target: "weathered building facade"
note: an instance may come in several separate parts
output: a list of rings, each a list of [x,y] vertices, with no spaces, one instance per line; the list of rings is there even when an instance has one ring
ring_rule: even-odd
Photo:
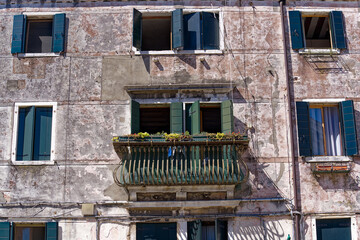
[[[359,161],[356,129],[360,130],[358,64],[359,6],[357,1],[332,2],[299,1],[138,1],[7,0],[0,4],[0,64],[1,68],[0,117],[0,205],[0,236],[4,239],[214,239],[329,239],[340,235],[345,239],[357,239],[359,228]],[[184,135],[182,141],[174,140],[178,135],[169,136],[167,142],[162,132],[183,133],[187,131],[192,137]],[[149,132],[152,136],[128,135]],[[225,133],[211,135],[200,132]]]

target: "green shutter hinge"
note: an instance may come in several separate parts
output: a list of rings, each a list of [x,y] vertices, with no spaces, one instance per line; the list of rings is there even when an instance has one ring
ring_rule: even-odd
[[[290,234],[288,234],[287,240],[291,240]]]

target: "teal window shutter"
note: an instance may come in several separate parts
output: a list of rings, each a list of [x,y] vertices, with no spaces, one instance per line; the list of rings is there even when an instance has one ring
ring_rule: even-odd
[[[339,107],[340,109],[342,128],[342,135],[343,145],[345,149],[345,155],[349,156],[358,154],[357,142],[356,129],[356,125],[354,113],[353,101],[352,100],[348,100],[346,101],[341,102]]]
[[[202,224],[200,220],[196,220],[196,221],[189,222],[187,223],[188,233],[188,240],[201,240],[202,238]]]
[[[151,240],[176,240],[176,234],[177,224],[175,223],[137,223],[136,226],[136,239],[139,240],[146,240],[144,239]]]
[[[170,132],[173,133],[183,133],[183,104],[180,102],[175,102],[170,104]]]
[[[310,131],[309,110],[309,104],[306,102],[296,102],[297,120],[298,134],[299,148],[299,152],[300,156],[310,156],[312,155],[310,138]]]
[[[58,222],[47,222],[46,225],[46,236],[45,240],[57,240],[58,238]]]
[[[63,12],[62,14],[55,14],[53,18],[53,26],[52,41],[53,39],[52,46],[52,51],[55,52],[64,52],[65,34],[65,28],[66,16]]]
[[[172,48],[175,49],[181,49],[184,47],[184,43],[183,24],[183,10],[181,9],[177,9],[172,12]]]
[[[13,19],[13,26],[12,43],[11,52],[12,54],[17,53],[24,53],[25,51],[25,46],[26,26],[26,16],[24,15],[15,15]]]
[[[200,115],[200,103],[198,100],[191,105],[189,114],[191,118],[191,134],[200,134],[201,130]]]
[[[12,226],[10,222],[0,222],[0,240],[12,240]]]
[[[215,224],[215,230],[216,240],[226,240],[228,239],[227,236],[228,231],[227,226],[227,221],[216,219]]]
[[[202,36],[201,27],[201,14],[202,13],[198,12],[197,13],[193,13],[189,14],[183,16],[184,22],[184,50],[195,50],[202,49],[201,40],[201,34]]]
[[[34,156],[33,160],[50,160],[51,144],[52,117],[52,108],[50,107],[37,107],[36,109],[35,120],[35,125],[34,148]]]
[[[131,133],[136,133],[140,132],[140,104],[137,102],[133,100],[131,102]]]
[[[141,50],[142,40],[142,13],[135,9],[133,9],[133,46],[139,50]]]
[[[202,19],[203,27],[203,49],[219,49],[219,18],[218,14],[212,13],[204,12],[202,13],[203,21]]]
[[[33,151],[34,131],[35,111],[35,107],[28,107],[24,108],[19,108],[18,130],[17,143],[17,153],[16,160],[32,160],[33,156]]]
[[[292,45],[292,49],[300,49],[305,47],[304,44],[304,39],[302,23],[302,19],[300,11],[289,11],[290,29]]]
[[[341,11],[332,11],[330,14],[331,27],[332,35],[333,48],[346,49],[346,43],[344,27],[343,15]]]
[[[221,103],[221,129],[222,133],[232,133],[234,130],[234,126],[233,109],[233,105],[231,100],[226,100]]]

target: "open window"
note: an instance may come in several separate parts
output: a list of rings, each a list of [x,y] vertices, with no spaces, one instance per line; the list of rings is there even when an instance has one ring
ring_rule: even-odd
[[[188,237],[189,240],[227,240],[227,221],[216,219],[216,221],[203,221],[199,220],[193,221],[187,223]]]
[[[65,32],[65,22],[66,16],[62,13],[63,14],[45,15],[40,15],[36,16],[32,15],[15,15],[13,25],[12,45],[11,52],[12,54],[19,53],[50,53],[52,52],[57,53],[64,52]]]
[[[355,124],[353,102],[352,100],[349,100],[334,104],[328,104],[301,102],[296,102],[299,145],[299,150],[300,156],[349,156],[357,154],[357,147],[356,128]]]
[[[157,240],[176,240],[177,238],[177,223],[137,223],[136,226],[136,240],[142,240],[146,239]]]
[[[336,240],[340,239],[345,240],[349,240],[356,239],[352,237],[351,224],[351,218],[338,218],[336,219],[316,219],[316,239],[319,240]]]
[[[341,11],[332,11],[327,13],[323,12],[311,12],[289,11],[290,25],[292,48],[297,49],[346,49],[346,44],[344,26],[343,15]]]
[[[58,222],[36,223],[20,223],[4,222],[0,222],[0,238],[3,240],[58,240]]]
[[[146,132],[152,134],[160,132],[175,133],[183,133],[185,130],[192,134],[199,134],[202,132],[216,133],[218,132],[229,133],[233,132],[233,117],[232,102],[231,100],[227,100],[220,103],[201,103],[197,101],[193,103],[188,103],[176,102],[169,104],[140,104],[133,100],[131,103],[131,133]]]
[[[168,13],[143,13],[133,8],[133,46],[138,50],[144,51],[179,50],[198,50],[219,49],[219,14],[207,12],[196,12],[183,14],[183,9],[177,9]]]

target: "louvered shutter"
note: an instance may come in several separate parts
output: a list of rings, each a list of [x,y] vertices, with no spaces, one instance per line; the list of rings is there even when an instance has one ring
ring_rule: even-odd
[[[197,221],[192,221],[187,223],[188,233],[188,240],[201,240],[202,238],[202,225],[200,220],[195,220]]]
[[[52,47],[52,51],[55,52],[64,52],[65,34],[65,28],[66,16],[63,12],[62,14],[55,14],[53,18],[53,24],[52,41],[53,39]]]
[[[47,222],[46,225],[46,238],[44,239],[49,240],[57,240],[58,238],[58,223],[56,222]]]
[[[15,15],[13,19],[13,26],[12,43],[11,52],[12,54],[17,53],[24,53],[25,51],[25,46],[26,26],[26,16],[24,15]]]
[[[19,108],[19,113],[17,139],[17,147],[16,160],[33,160],[33,154],[34,132],[35,111],[35,107],[27,107],[25,108]]]
[[[197,101],[193,103],[190,109],[190,114],[189,112],[191,119],[191,134],[200,134],[201,130],[200,117],[200,103],[201,102]]]
[[[183,104],[180,102],[175,102],[170,104],[170,132],[173,133],[183,133]]]
[[[227,236],[228,231],[227,226],[227,221],[216,219],[215,224],[215,230],[216,240],[226,240],[228,239]]]
[[[330,13],[331,29],[332,33],[332,37],[333,47],[336,48],[342,49],[346,49],[346,43],[344,27],[343,15],[341,11],[333,11]]]
[[[12,227],[10,222],[0,222],[0,240],[12,240]]]
[[[219,18],[218,14],[213,13],[203,12],[202,14],[203,32],[203,49],[219,49]]]
[[[35,120],[35,125],[34,148],[34,159],[32,160],[50,160],[51,144],[52,117],[52,108],[50,107],[37,107],[36,109]]]
[[[292,44],[292,49],[300,49],[305,47],[304,44],[304,39],[302,23],[302,19],[300,11],[289,11],[290,29],[291,38]]]
[[[233,132],[234,130],[233,105],[231,100],[226,100],[221,103],[221,127],[222,133],[226,133],[228,134]]]
[[[184,50],[193,50],[202,49],[201,40],[201,14],[202,13],[198,12],[197,13],[193,13],[189,14],[183,16],[184,22]]]
[[[142,13],[135,9],[133,9],[133,46],[139,50],[141,50],[142,40]]]
[[[312,154],[311,150],[310,133],[309,111],[309,104],[306,102],[296,102],[297,120],[298,131],[299,151],[300,156],[311,156]]]
[[[140,104],[137,102],[133,100],[131,102],[131,133],[136,133],[140,132]]]
[[[356,125],[354,113],[353,101],[352,100],[348,100],[340,103],[339,105],[341,116],[342,129],[342,133],[343,145],[345,149],[345,154],[348,156],[355,155],[358,153],[357,142],[356,129]]]
[[[182,49],[184,46],[184,42],[183,23],[183,10],[181,9],[177,9],[172,12],[172,49]]]

